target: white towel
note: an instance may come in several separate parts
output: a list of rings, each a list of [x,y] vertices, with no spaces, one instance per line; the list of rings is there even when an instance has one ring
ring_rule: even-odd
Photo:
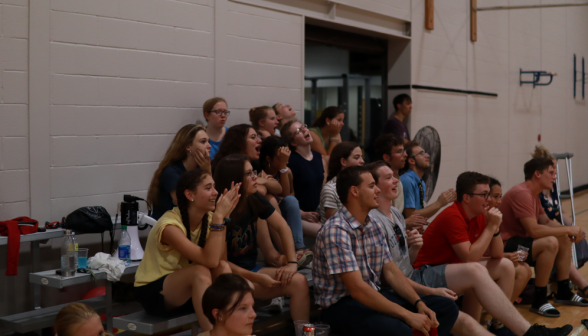
[[[89,258],[88,263],[89,268],[92,269],[107,272],[107,281],[112,281],[114,282],[119,281],[124,272],[125,268],[124,262],[117,258],[113,257],[109,254],[99,252],[93,257]]]

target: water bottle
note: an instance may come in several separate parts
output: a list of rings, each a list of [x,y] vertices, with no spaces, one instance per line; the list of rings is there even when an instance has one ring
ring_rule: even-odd
[[[78,244],[75,237],[75,232],[72,232],[71,234],[72,242],[73,240],[75,255],[74,260],[75,268],[73,269],[77,270],[79,268],[78,255]]]
[[[119,245],[118,249],[119,259],[123,260],[125,264],[125,266],[129,266],[131,261],[130,248],[131,242],[131,238],[127,231],[127,226],[122,224],[122,228],[121,237],[119,241]]]
[[[75,266],[75,246],[73,241],[72,236],[71,230],[66,230],[66,233],[64,241],[62,245],[61,252],[61,276],[66,277],[74,276],[76,271]]]

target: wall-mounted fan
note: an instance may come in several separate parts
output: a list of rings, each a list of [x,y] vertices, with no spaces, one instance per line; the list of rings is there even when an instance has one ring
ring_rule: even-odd
[[[426,186],[426,190],[425,201],[428,202],[434,192],[438,177],[440,167],[441,151],[441,144],[438,132],[432,126],[425,126],[418,131],[413,140],[417,141],[426,153],[430,154],[430,159],[431,167],[425,174],[424,179]]]

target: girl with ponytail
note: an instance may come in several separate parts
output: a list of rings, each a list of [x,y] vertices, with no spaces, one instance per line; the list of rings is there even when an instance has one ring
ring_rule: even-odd
[[[135,296],[148,314],[164,317],[182,310],[195,311],[201,327],[205,332],[213,327],[203,313],[201,302],[203,293],[216,277],[224,273],[231,273],[228,263],[221,259],[222,254],[226,251],[225,232],[225,219],[229,218],[240,198],[238,192],[240,184],[229,184],[220,195],[217,191],[211,175],[208,171],[197,168],[181,175],[176,186],[177,202],[178,206],[165,213],[151,230],[148,237],[144,257],[138,268],[135,278]]]

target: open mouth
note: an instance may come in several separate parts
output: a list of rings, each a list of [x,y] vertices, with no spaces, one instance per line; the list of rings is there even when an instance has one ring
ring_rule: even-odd
[[[257,154],[259,155],[260,153],[260,147],[262,146],[258,145],[255,147],[255,149]]]

